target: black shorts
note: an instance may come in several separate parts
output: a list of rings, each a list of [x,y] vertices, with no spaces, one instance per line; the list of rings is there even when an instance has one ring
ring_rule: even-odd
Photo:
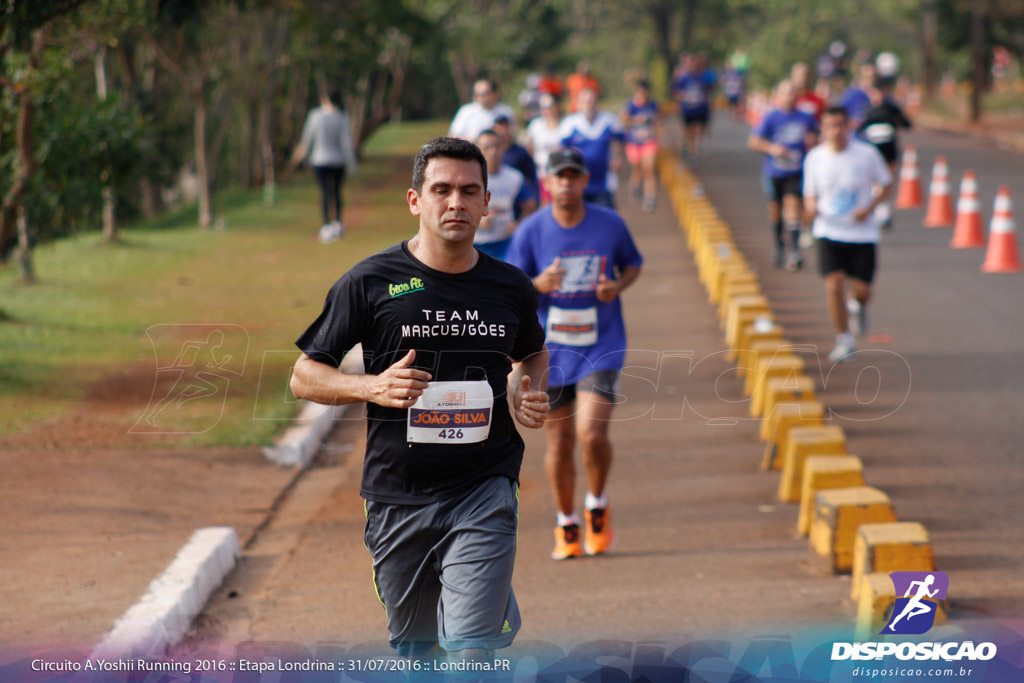
[[[579,380],[576,384],[551,387],[546,388],[549,395],[550,407],[552,412],[559,408],[569,404],[575,400],[579,391],[593,393],[598,395],[612,403],[618,403],[622,397],[617,393],[618,385],[619,370],[601,370],[593,373]]]
[[[688,126],[694,124],[706,125],[709,119],[709,110],[702,110],[700,111],[683,111],[682,116],[684,124]]]
[[[847,276],[870,284],[873,280],[876,267],[876,245],[872,243],[851,243],[835,241],[820,237],[817,241],[819,270],[823,277],[838,271],[844,272]]]
[[[793,175],[778,177],[771,177],[772,194],[771,197],[774,202],[781,202],[785,195],[795,196],[799,198],[802,197],[802,174],[798,173]]]
[[[899,152],[896,142],[884,142],[886,143],[873,144],[880,153],[887,164],[895,163],[899,157]]]

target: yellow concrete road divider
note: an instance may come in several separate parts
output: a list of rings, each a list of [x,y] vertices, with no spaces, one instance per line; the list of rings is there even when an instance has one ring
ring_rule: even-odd
[[[704,251],[709,242],[731,242],[733,238],[731,229],[717,221],[703,220],[698,223],[692,224],[688,235],[688,246],[695,256],[695,262],[700,270],[706,270],[707,260]]]
[[[747,269],[745,270],[727,270],[722,275],[722,288],[717,302],[712,302],[717,305],[717,314],[722,324],[724,324],[729,302],[737,296],[758,295],[764,295],[755,271]]]
[[[739,340],[739,334],[744,324],[753,324],[758,316],[765,316],[769,318],[775,318],[771,313],[769,301],[764,295],[745,295],[735,297],[728,303],[726,316],[724,322],[723,329],[726,335],[727,348],[736,347]]]
[[[713,222],[709,222],[691,228],[687,235],[688,247],[695,255],[695,262],[699,270],[706,270],[705,260],[701,255],[707,242],[732,241],[732,232],[728,227]]]
[[[897,522],[889,497],[881,489],[865,486],[822,490],[815,495],[814,514],[810,529],[809,545],[819,556],[828,560],[834,573],[847,573],[852,571],[854,547],[857,530],[864,524]]]
[[[759,400],[756,397],[759,391],[763,390],[766,382],[770,379],[802,375],[806,364],[803,359],[787,350],[777,350],[772,353],[759,353],[755,363],[748,368],[744,386],[744,394],[753,398],[755,403]],[[752,402],[751,409],[751,416],[760,417],[762,405],[755,407]]]
[[[857,613],[855,631],[855,638],[860,641],[872,640],[879,636],[891,617],[896,598],[893,582],[888,573],[876,572],[864,575],[861,581],[857,603]],[[946,624],[948,608],[946,600],[939,601],[928,598],[921,599],[936,604],[934,627]]]
[[[703,282],[708,290],[710,303],[716,303],[716,294],[710,290],[714,289],[712,275],[721,271],[726,264],[741,264],[748,269],[746,261],[736,249],[735,245],[730,238],[719,237],[702,243],[696,253],[696,258],[699,275],[703,278]]]
[[[709,302],[716,305],[721,299],[725,284],[729,279],[737,274],[751,271],[751,267],[738,251],[726,260],[714,262],[709,268],[708,284],[707,289]]]
[[[708,302],[713,305],[723,304],[723,292],[725,284],[731,278],[744,273],[750,272],[750,265],[742,259],[734,256],[724,261],[714,261],[706,271],[706,289]],[[726,304],[726,318],[728,314],[728,304]],[[755,295],[763,296],[763,292]],[[724,323],[720,328],[725,329]],[[726,322],[721,319],[721,323]],[[752,296],[748,294],[743,296]]]
[[[784,502],[799,502],[798,533],[809,535],[809,545],[830,560],[834,568],[853,572],[851,595],[858,603],[857,638],[866,638],[883,626],[895,600],[888,571],[935,569],[928,531],[916,522],[897,522],[886,493],[865,485],[861,459],[846,453],[845,433],[839,426],[825,426],[826,407],[815,398],[815,383],[803,373],[803,361],[786,348],[792,346],[775,318],[755,272],[734,242],[732,232],[708,198],[698,178],[680,162],[673,150],[661,149],[657,160],[658,170],[710,301],[715,306],[725,334],[728,359],[737,362],[737,373],[745,379],[744,392],[751,397],[751,414],[762,417],[760,436],[766,442],[761,464],[763,470],[781,469],[777,496]],[[944,622],[946,610],[944,604],[937,617]]]
[[[811,456],[805,460],[797,528],[799,534],[803,536],[809,535],[815,515],[816,493],[826,490],[865,486],[863,463],[859,457],[852,455],[831,455],[827,456]],[[852,537],[849,548],[852,554]]]
[[[773,326],[772,332],[778,330],[778,334],[763,335],[757,332],[754,328],[758,321],[765,318],[757,318],[754,323],[744,324],[737,347],[727,350],[727,359],[736,362],[736,370],[737,376],[743,378],[748,376],[756,370],[757,364],[763,358],[772,356],[780,352],[792,353],[795,347],[790,340],[781,336],[781,326]],[[768,322],[775,322],[769,318]]]
[[[752,397],[751,404],[752,411],[757,411],[759,418],[770,414],[778,406],[815,398],[815,386],[812,379],[801,373],[780,377],[769,378],[761,389]]]
[[[769,300],[764,295],[746,295],[736,297],[729,302],[723,330],[725,335],[726,348],[738,350],[741,345],[740,334],[746,325],[756,324],[758,320],[766,318],[774,322],[774,316],[770,308]],[[761,325],[767,326],[766,322]]]
[[[687,245],[691,252],[698,252],[703,243],[717,237],[731,240],[732,232],[728,225],[724,223],[712,209],[702,209],[698,212],[684,212],[683,222],[687,235]]]
[[[717,303],[719,308],[718,315],[722,327],[724,330],[725,317],[728,311],[728,303],[733,299],[739,296],[763,296],[763,291],[760,285],[756,282],[747,282],[736,279],[736,276],[743,276],[751,271],[732,271],[724,274],[724,283],[721,295]]]
[[[821,426],[825,415],[825,406],[819,401],[812,399],[801,399],[776,404],[762,419],[760,437],[767,442],[760,467],[765,471],[781,469],[781,455],[785,449],[790,430],[796,427]]]
[[[682,220],[686,230],[690,232],[699,231],[703,228],[722,223],[720,216],[711,204],[703,196],[703,190],[699,184],[691,184],[681,196],[682,200]]]
[[[887,574],[894,571],[931,571],[935,569],[934,557],[929,534],[922,524],[915,522],[866,523],[858,529],[854,545],[851,598],[858,601],[864,575],[878,572]]]
[[[785,449],[782,453],[782,466],[778,492],[778,500],[786,502],[799,502],[801,489],[804,463],[808,457],[818,455],[847,455],[845,434],[839,426],[812,426],[810,427],[795,427],[789,430]]]

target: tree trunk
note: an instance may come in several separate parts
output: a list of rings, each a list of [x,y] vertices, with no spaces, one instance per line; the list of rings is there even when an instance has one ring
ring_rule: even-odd
[[[659,0],[648,5],[649,13],[654,26],[657,53],[664,63],[667,74],[672,74],[676,56],[673,49],[671,37],[672,33],[672,21],[675,7],[675,3],[670,0]]]
[[[116,219],[116,197],[112,187],[108,185],[102,189],[103,205],[103,241],[108,243],[116,241],[118,234]],[[105,62],[106,52],[106,46],[100,45],[94,59],[94,69],[98,99],[102,102],[107,100],[108,87]]]
[[[263,188],[263,202],[266,207],[274,206],[276,199],[276,177],[275,158],[273,142],[274,138],[275,111],[274,100],[278,87],[278,60],[290,33],[290,14],[282,16],[273,12],[269,16],[270,21],[263,28],[271,34],[263,41],[269,48],[266,72],[263,81],[263,88],[259,98],[259,112],[257,122],[257,140],[260,162],[260,176]]]
[[[17,221],[18,241],[17,258],[22,282],[28,283],[32,283],[36,282],[32,259],[32,252],[28,222],[24,205],[19,207],[17,213]]]
[[[260,122],[259,138],[263,188],[263,204],[268,207],[275,205],[276,193],[276,174],[272,135],[271,107],[264,104]]]
[[[972,0],[970,14],[970,33],[972,76],[972,86],[970,102],[970,120],[976,123],[980,118],[982,113],[981,98],[986,82],[986,64],[984,44],[984,10],[982,6],[983,0]]]
[[[472,84],[462,62],[460,55],[450,50],[450,55],[449,62],[459,99],[460,104],[471,101],[472,95]]]
[[[247,98],[241,105],[242,112],[239,123],[239,158],[238,181],[243,187],[251,187],[253,180],[253,168],[255,155],[253,150],[254,134],[253,116],[250,102]]]
[[[28,83],[38,64],[38,59],[43,43],[43,31],[37,31],[33,38],[33,46],[29,54],[28,67],[24,70],[22,80],[13,88],[17,92],[19,107],[16,134],[17,159],[15,165],[17,172],[13,183],[4,198],[0,216],[0,255],[2,248],[12,237],[30,180],[36,169],[36,163],[33,130],[35,115],[35,104],[32,90]]]
[[[194,150],[197,176],[198,180],[198,220],[200,229],[209,229],[213,223],[210,180],[207,162],[207,146],[206,135],[207,113],[205,100],[201,86],[196,94],[192,97],[195,110],[194,119]]]
[[[136,43],[122,38],[117,46],[128,91],[133,91],[137,88],[143,91],[150,97],[155,97],[153,92],[159,88],[159,80],[147,76],[143,78],[141,74],[147,74],[151,71],[156,72],[149,66],[154,60],[152,47],[144,42]],[[164,209],[164,204],[158,188],[154,186],[150,178],[143,176],[138,182],[139,208],[144,218],[151,218]]]
[[[682,51],[689,51],[691,46],[693,31],[697,20],[699,4],[699,0],[686,0],[684,19],[684,23],[682,29]]]
[[[939,78],[937,61],[938,43],[938,25],[936,0],[922,0],[922,24],[924,84],[925,98],[931,100],[937,92]]]
[[[364,73],[360,77],[354,89],[354,94],[348,94],[344,96],[346,112],[349,118],[354,137],[358,138],[363,128],[363,123],[366,118],[370,95],[370,77],[368,73]],[[353,142],[357,149],[362,142],[355,138]]]
[[[113,242],[117,240],[118,236],[118,229],[116,219],[116,198],[113,189],[109,186],[102,189],[103,205],[103,241],[108,242]]]
[[[139,180],[139,187],[140,197],[139,201],[140,209],[144,217],[149,218],[154,216],[164,209],[164,203],[158,188],[154,186],[152,182],[149,178],[144,177]]]
[[[411,47],[411,40],[406,38],[401,41],[389,56],[386,70],[382,68],[379,74],[370,110],[359,127],[354,127],[354,132],[357,136],[354,145],[357,151],[376,129],[385,122],[398,104],[404,84]]]

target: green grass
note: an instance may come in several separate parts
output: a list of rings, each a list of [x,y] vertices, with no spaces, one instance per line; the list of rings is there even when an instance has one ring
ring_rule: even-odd
[[[38,284],[20,284],[13,264],[0,270],[0,427],[0,435],[28,431],[74,410],[116,414],[127,432],[145,412],[151,395],[161,399],[170,388],[171,371],[156,372],[170,365],[187,341],[204,342],[214,328],[225,332],[225,342],[216,359],[232,354],[215,399],[206,398],[163,410],[146,437],[133,437],[137,444],[248,445],[268,443],[296,409],[286,392],[287,374],[297,354],[293,341],[319,313],[328,287],[355,262],[415,232],[415,224],[403,201],[413,155],[419,146],[445,129],[434,122],[385,127],[369,142],[358,174],[346,187],[346,222],[350,230],[341,242],[325,246],[317,243],[320,199],[308,173],[279,189],[275,207],[264,207],[260,192],[229,191],[214,198],[215,213],[226,224],[222,231],[196,229],[194,210],[179,210],[142,225],[124,228],[119,244],[105,245],[96,232],[42,246],[34,252]],[[175,433],[157,436],[155,430]]]
[[[983,93],[981,106],[982,116],[993,116],[997,117],[1020,116],[1024,111],[1024,92],[1019,91],[1015,88],[1006,90],[1002,92],[989,92]],[[970,94],[959,92],[952,97],[936,97],[934,101],[927,104],[927,110],[934,115],[947,118],[964,119],[968,116],[970,105]]]
[[[998,92],[986,93],[983,97],[982,101],[983,111],[987,113],[999,114],[1020,115],[1024,110],[1024,93],[1020,92],[1007,91],[1005,92]]]

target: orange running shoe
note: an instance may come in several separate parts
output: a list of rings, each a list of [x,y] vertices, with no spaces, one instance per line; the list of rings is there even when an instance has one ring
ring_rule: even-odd
[[[615,534],[611,524],[610,507],[590,509],[585,510],[587,530],[585,541],[586,554],[595,555],[603,553],[612,549],[615,543]]]
[[[554,531],[555,539],[555,547],[551,554],[552,558],[556,560],[562,560],[570,558],[583,556],[583,549],[580,540],[580,528],[578,524],[568,524],[570,525],[556,527]]]

